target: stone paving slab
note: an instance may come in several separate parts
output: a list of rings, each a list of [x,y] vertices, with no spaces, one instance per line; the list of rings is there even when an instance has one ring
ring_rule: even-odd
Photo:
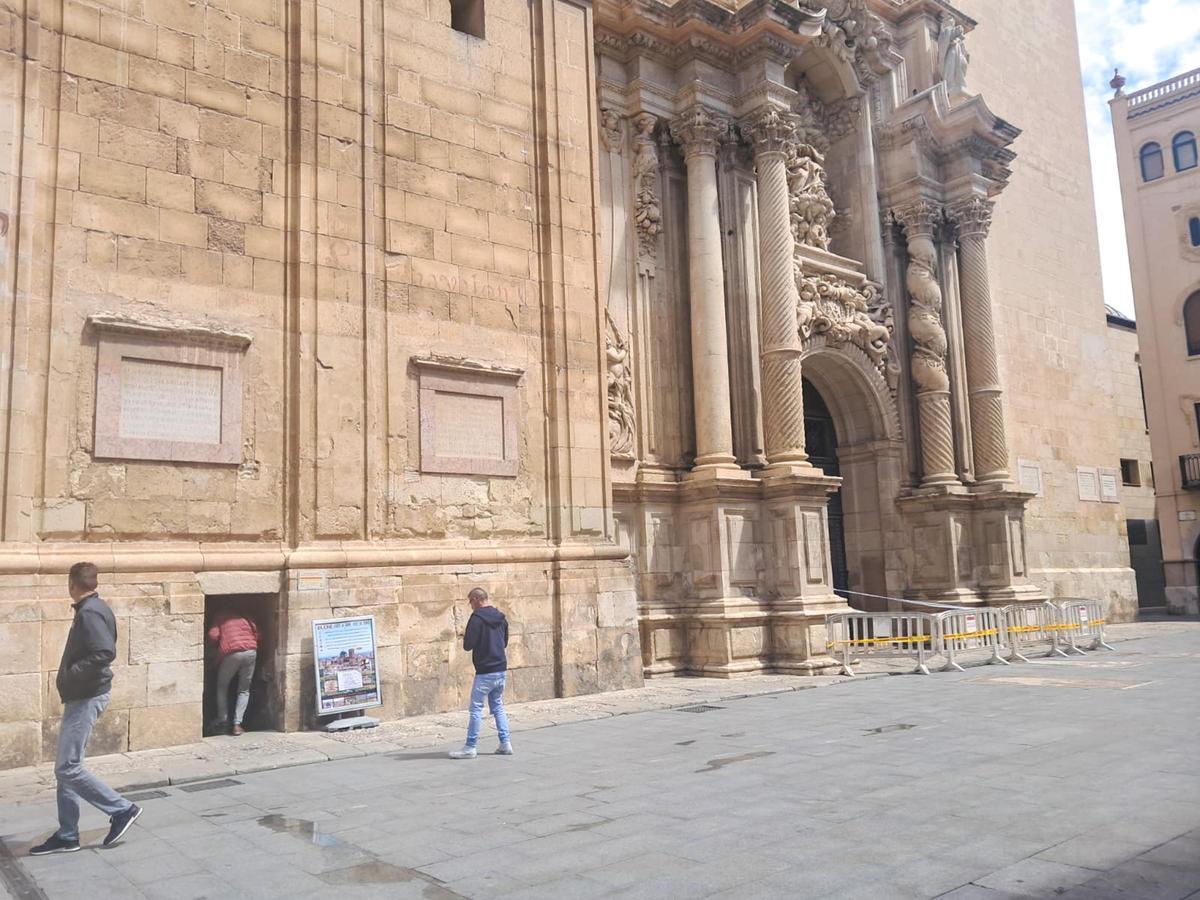
[[[776,897],[967,898],[1188,898],[1200,893],[1200,771],[1194,761],[1200,738],[1195,705],[1200,679],[1200,625],[1114,629],[1118,651],[1021,665],[1019,680],[1005,667],[983,667],[926,678],[859,679],[835,691],[788,691],[792,679],[725,682],[657,681],[639,695],[604,699],[605,720],[595,719],[597,707],[547,710],[549,719],[577,719],[557,726],[523,714],[517,757],[450,762],[441,750],[460,738],[461,716],[430,717],[429,731],[390,728],[348,736],[305,735],[283,746],[290,760],[330,739],[363,755],[243,775],[208,791],[166,787],[124,847],[39,859],[23,856],[26,846],[53,826],[54,808],[46,797],[2,795],[0,821],[11,876],[35,898],[322,897],[336,884],[362,897]],[[193,753],[175,750],[143,755],[158,770],[197,761]],[[434,738],[440,750],[374,750]],[[700,700],[721,708],[696,715],[671,708]],[[103,833],[99,828],[83,836],[93,846]],[[89,810],[84,824],[104,824]]]
[[[133,791],[325,761],[447,745],[460,741],[466,727],[465,710],[383,722],[379,728],[333,734],[318,732],[275,733],[255,732],[236,738],[221,735],[188,745],[91,757],[88,766],[119,791]],[[733,679],[697,678],[660,678],[648,680],[644,688],[571,698],[544,700],[508,705],[514,732],[682,706],[721,702],[745,697],[831,686],[851,680],[842,676],[749,675]],[[42,799],[55,788],[52,763],[0,772],[0,798]],[[1109,642],[1137,641],[1147,636],[1194,628],[1194,622],[1167,621],[1109,626]],[[855,668],[860,679],[911,672],[912,665],[902,660],[866,660]],[[969,666],[984,663],[982,654],[968,654],[964,661]],[[1109,665],[1101,659],[1093,665]]]
[[[31,859],[26,848],[54,828],[54,804],[48,795],[5,788],[0,797],[0,881],[20,900],[273,897],[325,898],[333,888],[365,898],[583,897],[1014,898],[1200,898],[1200,708],[1200,624],[1115,628],[1116,652],[911,678],[833,679],[839,690],[794,690],[795,678],[706,682],[676,679],[605,701],[605,718],[557,708],[548,718],[579,717],[562,725],[523,715],[516,756],[450,762],[443,749],[461,739],[462,716],[430,717],[429,730],[406,734],[400,726],[336,738],[312,734],[279,745],[292,761],[328,739],[361,755],[236,775],[231,783],[173,784],[145,803],[146,814],[122,847]],[[200,758],[179,748],[137,755],[161,772]],[[102,817],[86,809],[84,844],[94,849],[104,833]],[[699,701],[720,707],[699,715],[674,708]],[[408,741],[425,745],[375,752]]]

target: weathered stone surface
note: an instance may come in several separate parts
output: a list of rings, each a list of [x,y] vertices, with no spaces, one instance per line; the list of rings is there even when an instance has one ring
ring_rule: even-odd
[[[196,702],[147,707],[130,710],[128,714],[128,748],[132,750],[145,749],[186,743],[200,739],[202,731],[202,705]]]
[[[173,662],[199,660],[203,657],[203,622],[200,616],[160,616],[140,617],[130,619],[129,662],[135,664],[154,662]]]

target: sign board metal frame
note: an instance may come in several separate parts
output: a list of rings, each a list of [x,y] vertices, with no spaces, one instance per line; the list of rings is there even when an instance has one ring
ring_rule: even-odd
[[[382,705],[382,697],[377,655],[375,620],[374,615],[313,620],[312,624],[314,667],[317,713],[318,717],[332,716]],[[374,682],[373,690],[368,698],[361,702],[337,706],[325,706],[329,698],[322,676],[322,650],[327,649],[325,658],[336,659],[340,653],[357,652],[361,649],[357,643],[353,648],[347,647],[330,646],[339,631],[343,632],[352,628],[362,628],[365,623],[367,630],[366,640],[369,644],[369,656]],[[368,690],[360,690],[355,693],[368,694]]]

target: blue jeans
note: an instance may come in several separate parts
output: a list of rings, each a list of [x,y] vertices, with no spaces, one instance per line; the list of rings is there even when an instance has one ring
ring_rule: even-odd
[[[96,697],[65,703],[60,729],[55,769],[57,781],[57,801],[59,821],[58,837],[75,842],[79,836],[80,799],[85,800],[110,817],[127,811],[132,804],[103,783],[83,767],[86,746],[95,722],[108,704],[111,695],[107,693]]]
[[[508,720],[503,705],[503,694],[506,678],[506,672],[487,674],[476,674],[471,693],[469,710],[470,714],[468,731],[465,747],[476,747],[481,727],[485,700],[495,720],[500,742],[505,744],[510,740]]]

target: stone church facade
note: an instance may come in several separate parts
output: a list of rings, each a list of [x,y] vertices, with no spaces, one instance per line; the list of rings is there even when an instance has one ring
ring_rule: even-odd
[[[385,719],[459,706],[472,672],[459,642],[469,587],[486,585],[513,622],[511,693],[519,700],[634,687],[649,673],[819,672],[827,667],[823,615],[871,595],[995,605],[1060,595],[1100,595],[1119,618],[1135,606],[1120,506],[1101,502],[1119,442],[1091,373],[1108,365],[1080,88],[1070,3],[1028,19],[928,0],[834,0],[830,3],[458,0],[57,2],[0,3],[4,242],[0,364],[0,765],[23,765],[48,756],[60,713],[52,679],[70,615],[63,574],[81,556],[96,561],[121,629],[112,706],[101,722],[96,752],[164,746],[199,739],[205,716],[205,618],[226,605],[250,608],[266,632],[256,690],[262,727],[314,727],[311,622],[332,616],[375,616]]]

